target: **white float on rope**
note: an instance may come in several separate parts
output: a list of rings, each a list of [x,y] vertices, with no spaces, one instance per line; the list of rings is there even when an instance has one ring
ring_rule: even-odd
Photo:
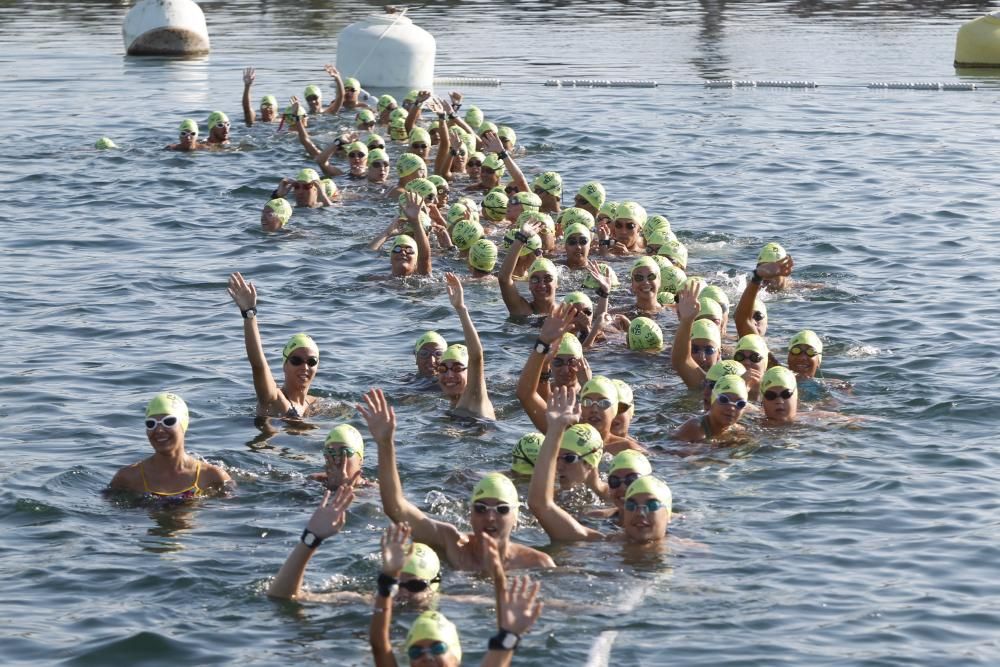
[[[211,50],[207,26],[203,10],[192,0],[139,0],[127,13],[122,25],[122,36],[127,55],[185,56],[206,54]]]
[[[416,25],[405,14],[405,10],[398,10],[394,7],[386,7],[386,13],[372,16],[347,26],[338,36],[336,66],[344,76],[357,78],[365,88],[387,88],[430,89],[434,82],[434,71],[436,51],[436,41],[430,33]]]

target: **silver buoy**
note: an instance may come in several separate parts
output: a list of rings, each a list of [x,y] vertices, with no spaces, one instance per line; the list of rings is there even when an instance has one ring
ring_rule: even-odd
[[[201,7],[191,0],[139,0],[128,12],[122,24],[122,35],[127,55],[180,56],[203,55],[211,50],[205,17]]]

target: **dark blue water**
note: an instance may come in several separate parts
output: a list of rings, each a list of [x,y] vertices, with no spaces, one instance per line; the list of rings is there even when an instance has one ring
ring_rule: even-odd
[[[825,376],[850,381],[852,393],[837,392],[838,409],[857,423],[754,434],[750,445],[708,457],[657,456],[653,466],[675,491],[675,534],[702,543],[639,558],[612,544],[553,548],[560,569],[541,575],[550,606],[517,655],[518,664],[587,664],[844,665],[994,664],[1000,651],[997,570],[996,342],[999,187],[996,83],[983,74],[957,76],[951,65],[957,27],[989,9],[988,3],[854,4],[848,9],[818,3],[462,3],[428,3],[411,16],[438,37],[438,74],[500,78],[500,88],[466,88],[468,100],[518,131],[526,174],[557,168],[571,188],[598,177],[614,199],[634,199],[669,218],[691,249],[691,266],[736,296],[761,244],[777,239],[795,255],[797,277],[823,286],[770,299],[772,349],[804,326],[822,333]],[[367,605],[274,603],[262,595],[321,495],[305,476],[321,467],[321,439],[333,424],[354,418],[352,405],[369,385],[385,386],[401,417],[399,454],[408,495],[427,510],[465,527],[467,494],[480,472],[507,468],[511,446],[530,426],[513,397],[516,378],[535,333],[509,321],[496,288],[470,285],[465,293],[487,350],[488,384],[501,421],[485,433],[445,420],[440,399],[405,390],[415,335],[432,326],[454,341],[461,335],[439,277],[401,284],[368,279],[387,272],[387,259],[364,248],[392,213],[386,202],[360,197],[330,211],[295,212],[291,233],[275,239],[258,232],[259,208],[280,179],[308,165],[294,141],[236,124],[237,152],[183,156],[162,152],[180,120],[221,108],[238,119],[242,67],[258,67],[257,93],[298,94],[335,59],[336,33],[371,9],[359,3],[204,2],[215,50],[204,60],[125,59],[119,33],[124,4],[44,2],[0,5],[0,75],[9,111],[0,118],[0,178],[8,192],[0,234],[3,253],[2,439],[0,655],[4,664],[367,664]],[[117,468],[147,455],[141,414],[148,397],[167,388],[182,393],[193,411],[188,450],[224,466],[239,482],[238,495],[172,511],[120,507],[99,495]],[[290,333],[310,330],[324,353],[316,390],[328,404],[312,430],[261,432],[252,419],[254,400],[238,312],[224,290],[234,269],[257,281],[265,351],[273,360]],[[601,349],[588,356],[593,369],[632,382],[639,406],[633,429],[645,443],[670,445],[663,434],[691,415],[692,404],[665,360]],[[385,523],[375,494],[361,493],[344,532],[315,556],[306,578],[311,590],[371,591],[378,566],[378,536]],[[480,659],[493,610],[443,599],[442,609],[461,629],[469,665]],[[542,87],[546,78],[656,78],[657,89],[571,90]],[[704,78],[815,80],[816,90],[705,90]],[[978,81],[977,92],[871,91],[863,84],[878,81]],[[491,585],[475,576],[446,572],[444,591],[490,595]],[[548,542],[524,512],[519,540],[538,546]],[[113,137],[123,150],[99,153],[89,146],[102,134]],[[330,121],[316,135],[325,144],[339,127]],[[375,474],[372,443],[365,472]]]

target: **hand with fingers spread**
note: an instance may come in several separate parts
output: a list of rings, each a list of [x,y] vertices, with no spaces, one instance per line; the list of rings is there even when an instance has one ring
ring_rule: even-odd
[[[252,67],[248,67],[244,69],[243,76],[243,81],[245,86],[249,87],[254,83],[255,79],[255,69]]]
[[[564,334],[572,330],[578,311],[575,304],[560,303],[555,308],[551,314],[546,318],[541,327],[538,336],[539,339],[546,344],[555,346],[562,338]]]
[[[526,236],[530,237],[534,235],[538,235],[541,228],[541,224],[539,222],[529,221],[522,224],[521,230]]]
[[[405,192],[405,203],[403,206],[403,212],[407,219],[411,221],[418,221],[423,202],[423,198],[415,192]]]
[[[416,104],[421,104],[431,98],[432,94],[429,90],[420,90],[416,98]]]
[[[452,91],[449,95],[451,100],[452,105],[457,107],[462,104],[463,98],[462,93],[456,91]]]
[[[440,101],[433,98],[427,99],[427,108],[432,112],[436,114],[444,114],[444,108]]]
[[[758,263],[755,270],[758,276],[766,280],[772,279],[778,277],[786,277],[791,275],[794,265],[794,261],[790,255],[786,255],[784,258],[775,262]]]
[[[325,64],[324,69],[331,77],[336,78],[340,78],[340,74],[336,67],[331,64]]]
[[[376,442],[380,444],[393,443],[396,426],[396,418],[393,408],[389,405],[382,389],[372,389],[363,395],[364,405],[357,404],[356,408],[365,420],[372,435]]]
[[[398,580],[407,558],[413,552],[413,544],[408,541],[412,531],[408,522],[393,523],[386,528],[381,539],[382,569],[383,573]]]
[[[331,502],[331,491],[327,490],[321,504],[315,511],[308,521],[306,528],[320,538],[325,539],[337,534],[343,527],[346,521],[346,511],[354,499],[353,481],[339,485]]]
[[[452,306],[457,310],[465,309],[463,289],[462,284],[458,276],[449,272],[445,274],[447,293]]]
[[[586,269],[590,275],[604,292],[610,292],[610,281],[599,265],[595,260],[590,260],[587,265]]]
[[[679,319],[692,321],[696,319],[701,310],[701,306],[699,302],[699,296],[704,284],[700,281],[692,280],[677,293],[677,302],[676,311]]]
[[[256,289],[253,283],[245,280],[238,271],[230,275],[227,292],[241,311],[246,311],[256,307],[257,297]]]
[[[554,386],[546,406],[546,415],[547,423],[550,429],[555,429],[560,433],[570,426],[579,422],[581,418],[581,409],[576,400],[576,388],[569,386]]]
[[[534,581],[527,576],[515,576],[509,581],[509,585],[502,592],[498,591],[497,599],[497,619],[499,629],[521,636],[531,628],[540,616],[543,608],[543,603],[538,600],[541,585],[539,581]]]
[[[482,136],[483,148],[486,152],[497,153],[502,153],[504,150],[502,143],[496,133],[491,131],[487,131]]]

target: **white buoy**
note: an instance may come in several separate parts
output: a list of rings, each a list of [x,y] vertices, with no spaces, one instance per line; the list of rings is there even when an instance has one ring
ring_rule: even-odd
[[[122,25],[122,35],[127,55],[185,56],[206,54],[211,50],[206,22],[202,9],[193,0],[139,0],[128,12]]]
[[[415,24],[402,12],[387,6],[385,14],[372,16],[348,26],[341,32],[338,39],[336,65],[344,76],[357,78],[365,88],[390,88],[429,89],[433,86],[436,43],[432,35]]]
[[[957,33],[954,66],[959,68],[974,67],[987,67],[996,68],[1000,67],[1000,11],[995,11],[963,25]]]

